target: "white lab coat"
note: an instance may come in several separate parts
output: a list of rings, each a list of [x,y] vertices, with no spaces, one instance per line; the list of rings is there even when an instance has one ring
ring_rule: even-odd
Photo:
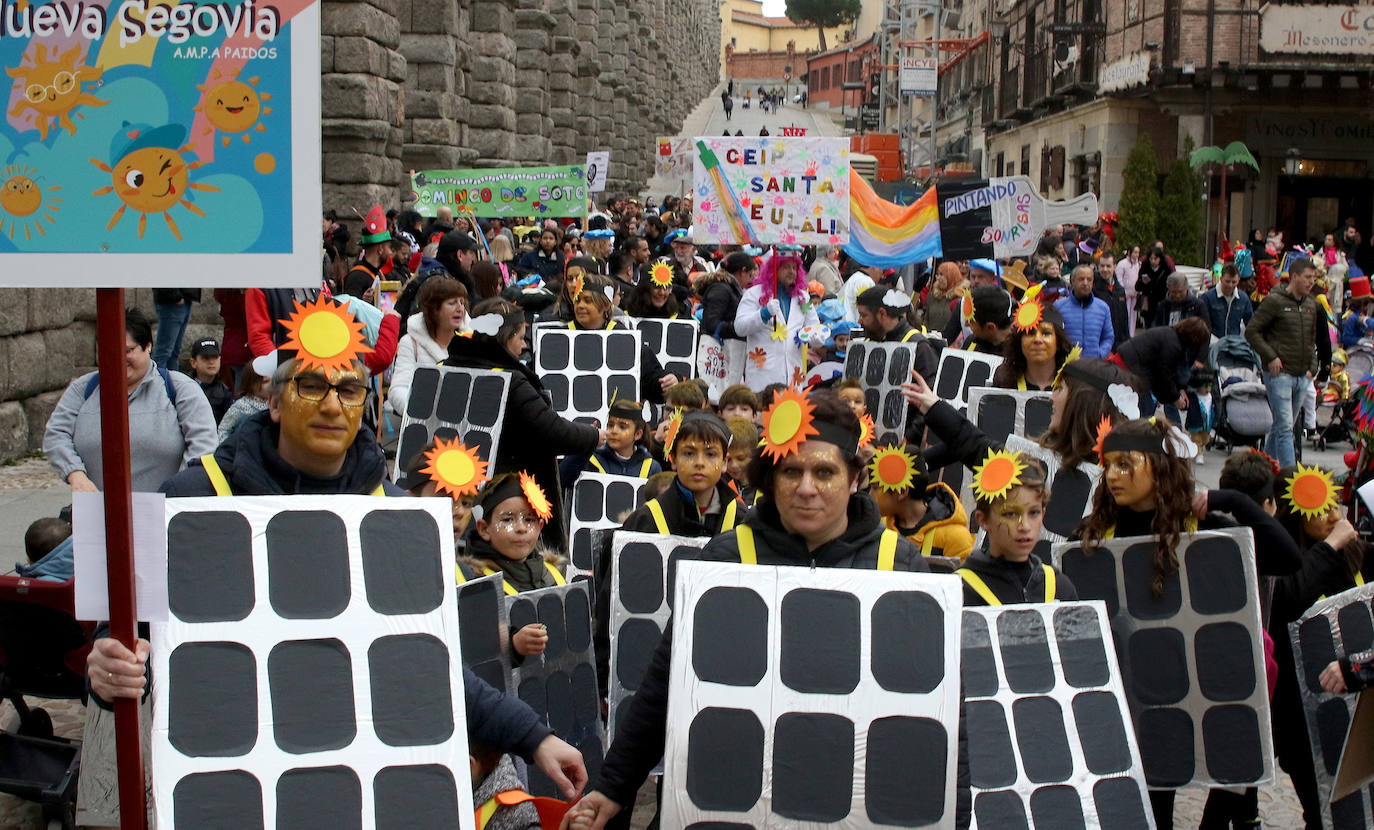
[[[804,327],[820,325],[814,304],[803,309],[801,298],[793,297],[785,319],[786,337],[782,340],[773,340],[772,335],[774,320],[764,321],[761,314],[762,287],[755,285],[744,291],[738,306],[734,323],[737,334],[744,335],[746,342],[744,383],[757,392],[774,383],[791,384],[796,369],[807,370],[802,361],[802,351],[797,336]],[[763,362],[761,367],[753,356],[762,354]]]

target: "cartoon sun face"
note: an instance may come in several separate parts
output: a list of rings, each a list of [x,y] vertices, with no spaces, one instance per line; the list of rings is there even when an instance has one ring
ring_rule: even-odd
[[[206,127],[203,134],[212,134],[217,130],[225,135],[221,136],[222,144],[227,147],[231,140],[230,134],[240,134],[245,144],[250,142],[249,131],[265,132],[266,128],[259,121],[260,117],[271,113],[272,109],[263,105],[271,96],[267,93],[261,93],[255,88],[260,79],[255,76],[245,82],[232,78],[219,83],[213,82],[224,76],[216,69],[210,83],[196,86],[204,95],[201,102],[193,110],[203,113],[210,125]]]
[[[61,187],[53,185],[45,191],[34,178],[38,173],[33,169],[11,165],[4,169],[3,174],[6,179],[0,187],[0,211],[7,215],[0,217],[0,232],[7,230],[11,239],[15,238],[16,230],[22,227],[26,239],[32,239],[32,230],[37,230],[40,235],[45,235],[44,222],[51,224],[55,221],[55,213],[62,200],[51,195]]]
[[[183,238],[169,211],[178,204],[204,218],[204,210],[184,198],[190,190],[217,192],[220,188],[189,181],[189,172],[201,166],[202,162],[188,162],[184,154],[190,150],[189,145],[174,149],[164,144],[176,144],[185,134],[184,128],[169,125],[155,129],[135,128],[122,134],[129,139],[112,167],[96,159],[90,161],[104,171],[111,174],[112,185],[92,192],[97,196],[114,192],[123,203],[113,215],[106,229],[113,229],[128,207],[140,213],[138,237],[144,236],[148,214],[162,213],[169,228],[179,242]]]
[[[51,119],[56,119],[59,125],[74,134],[77,127],[71,119],[72,112],[78,105],[103,106],[109,103],[82,91],[82,82],[99,80],[102,70],[92,67],[78,66],[81,48],[78,44],[59,56],[55,50],[50,61],[46,45],[39,43],[34,46],[33,66],[23,65],[6,69],[7,74],[19,80],[24,96],[9,113],[12,118],[32,110],[41,139],[46,139]]]

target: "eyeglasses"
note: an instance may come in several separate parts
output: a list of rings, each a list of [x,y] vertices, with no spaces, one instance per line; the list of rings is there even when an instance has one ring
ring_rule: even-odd
[[[292,378],[297,393],[302,399],[314,402],[322,402],[331,390],[336,391],[340,405],[351,407],[361,406],[367,398],[368,389],[366,385],[353,381],[346,381],[340,384],[333,384],[316,375],[302,375]]]
[[[506,530],[512,530],[517,524],[526,527],[539,527],[542,523],[540,519],[534,514],[522,514],[518,515],[504,515],[495,518],[494,523],[497,527]]]

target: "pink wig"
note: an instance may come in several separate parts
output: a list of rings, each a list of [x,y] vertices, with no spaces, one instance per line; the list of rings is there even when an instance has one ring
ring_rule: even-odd
[[[793,298],[797,298],[804,303],[809,301],[806,272],[803,262],[799,253],[779,251],[776,248],[763,257],[759,273],[754,284],[761,287],[761,303],[765,304],[775,297],[778,265],[782,262],[790,261],[796,264],[796,281],[790,293]]]

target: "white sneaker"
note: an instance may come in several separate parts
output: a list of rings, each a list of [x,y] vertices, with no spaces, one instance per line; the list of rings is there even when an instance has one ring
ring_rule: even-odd
[[[1205,452],[1199,452],[1195,458],[1196,465],[1201,466],[1205,465]]]

